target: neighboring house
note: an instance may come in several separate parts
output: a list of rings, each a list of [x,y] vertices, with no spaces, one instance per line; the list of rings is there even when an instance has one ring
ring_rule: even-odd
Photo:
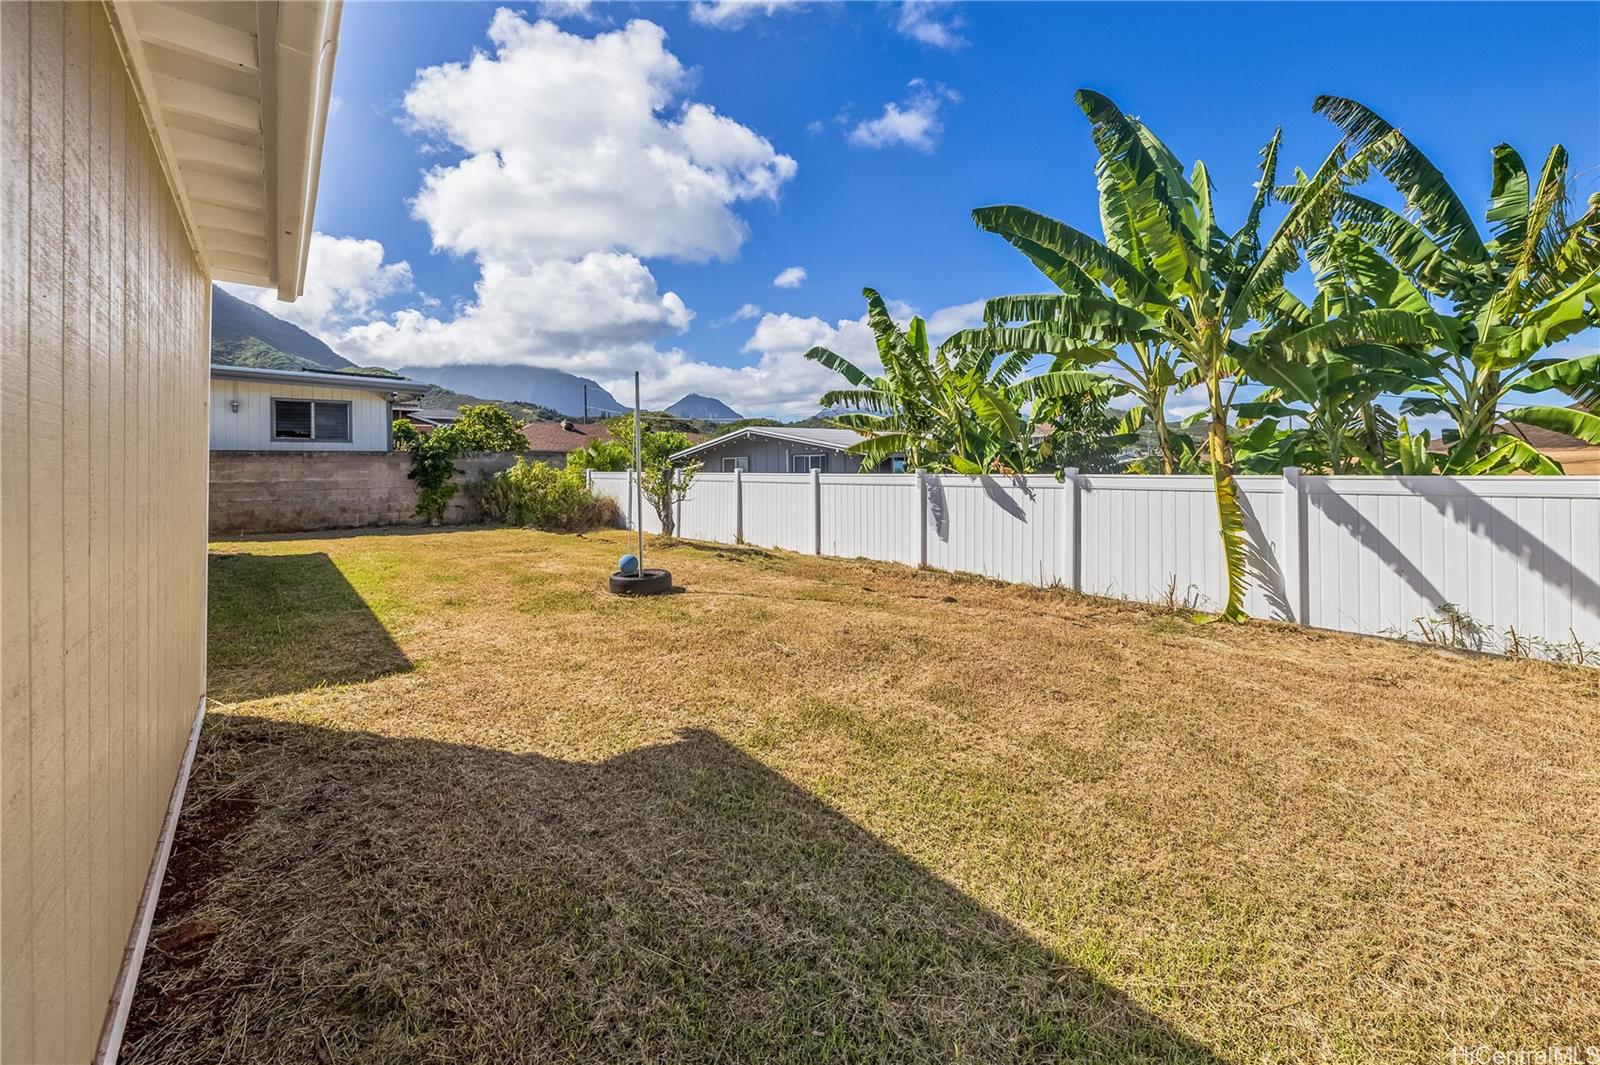
[[[528,457],[530,461],[543,461],[554,467],[564,467],[568,453],[593,441],[612,439],[609,425],[605,423],[586,423],[562,420],[530,422],[522,426],[522,432],[528,441]]]
[[[345,373],[263,369],[213,364],[211,370],[210,448],[214,451],[338,451],[379,452],[392,450],[392,425],[397,401],[422,396],[428,386],[388,376]]]
[[[814,469],[824,473],[848,473],[861,471],[861,459],[845,449],[866,439],[863,435],[847,429],[776,427],[750,427],[710,439],[675,454],[674,464],[701,463],[705,472],[806,473]],[[904,472],[904,459],[896,457],[879,465],[873,472]]]
[[[421,408],[401,405],[395,408],[395,416],[404,418],[420,432],[425,434],[435,428],[461,420],[460,410],[444,408]]]
[[[107,1062],[116,1059],[192,760],[206,688],[208,381],[211,284],[217,279],[267,287],[289,301],[303,290],[340,16],[339,3],[113,3],[0,3],[0,381],[4,458],[0,472],[0,782],[0,1059],[8,1063]]]

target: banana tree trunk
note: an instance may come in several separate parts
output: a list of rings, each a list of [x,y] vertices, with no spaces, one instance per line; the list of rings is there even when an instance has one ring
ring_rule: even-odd
[[[1228,440],[1227,406],[1222,393],[1222,378],[1219,366],[1208,375],[1207,386],[1210,420],[1208,435],[1208,448],[1218,510],[1221,541],[1227,586],[1227,601],[1217,619],[1238,623],[1246,619],[1243,604],[1246,588],[1246,567],[1243,514],[1233,467],[1233,454]]]

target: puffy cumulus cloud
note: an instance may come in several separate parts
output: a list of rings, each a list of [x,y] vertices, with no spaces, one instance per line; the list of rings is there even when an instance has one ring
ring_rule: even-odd
[[[586,375],[615,375],[656,357],[652,345],[663,336],[686,329],[693,315],[674,292],[659,293],[654,276],[635,256],[612,252],[593,252],[574,261],[552,260],[528,264],[486,263],[472,302],[446,320],[411,309],[346,330],[336,346],[350,359],[394,367],[488,362],[551,366]]]
[[[760,135],[700,102],[673,106],[689,83],[689,73],[665,46],[665,32],[642,19],[590,39],[566,33],[549,20],[532,23],[505,9],[497,11],[488,30],[494,52],[420,71],[404,99],[405,113],[416,128],[466,154],[460,161],[430,169],[413,204],[414,214],[429,225],[436,247],[499,262],[578,257],[600,249],[692,261],[732,258],[747,236],[747,226],[732,208],[742,201],[773,199],[796,171],[796,163]]]
[[[384,299],[412,288],[412,269],[406,261],[386,263],[384,246],[376,240],[338,237],[314,231],[309,250],[304,294],[294,303],[280,303],[272,290],[224,283],[225,290],[328,341],[349,323],[370,318]]]
[[[930,86],[918,77],[909,83],[907,96],[900,102],[889,101],[880,116],[857,123],[848,134],[848,141],[857,146],[876,149],[902,144],[923,152],[932,152],[944,130],[940,112],[945,102],[960,102],[959,94],[940,85]]]
[[[412,126],[457,153],[458,161],[428,171],[412,208],[430,229],[435,247],[472,258],[481,272],[471,299],[449,311],[422,303],[361,322],[338,321],[335,346],[354,361],[396,367],[486,362],[545,366],[614,381],[636,368],[680,367],[686,357],[656,346],[687,327],[694,316],[676,293],[661,290],[644,259],[655,256],[697,261],[733,256],[747,236],[744,222],[733,212],[742,201],[774,200],[796,166],[760,135],[701,103],[681,100],[688,74],[665,46],[661,28],[640,20],[588,39],[500,10],[489,27],[493,52],[419,72],[404,102]],[[760,316],[753,306],[742,320]]]
[[[773,278],[772,283],[775,287],[789,289],[797,288],[804,284],[808,275],[804,267],[798,266],[792,266],[783,270]]]
[[[957,32],[965,20],[952,10],[953,5],[947,0],[904,0],[897,9],[896,30],[903,36],[930,46],[952,51],[964,46],[969,42]]]
[[[689,14],[691,21],[703,26],[719,29],[733,30],[741,28],[757,18],[803,10],[805,4],[799,0],[696,0],[690,5]]]

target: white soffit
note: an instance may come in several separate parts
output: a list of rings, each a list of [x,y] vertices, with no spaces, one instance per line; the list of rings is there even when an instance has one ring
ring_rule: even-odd
[[[265,0],[256,3],[219,0],[108,0],[124,51],[197,250],[213,278],[276,289],[279,299],[294,300],[303,289],[341,12],[340,0]]]

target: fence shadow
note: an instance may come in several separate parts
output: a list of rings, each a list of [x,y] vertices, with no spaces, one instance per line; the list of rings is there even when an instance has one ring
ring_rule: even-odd
[[[207,918],[208,942],[196,949],[152,950],[145,963],[123,1060],[155,1063],[181,1048],[186,1061],[249,1045],[257,1060],[930,1061],[1220,1061],[1213,1053],[1099,981],[712,732],[695,730],[593,764],[226,714],[211,716],[179,833],[186,864],[204,856],[182,841],[206,837],[211,800],[250,785],[260,806],[250,829],[222,838],[198,907],[160,909],[153,939],[169,944]],[[168,880],[194,873],[175,865]]]
[[[325,552],[263,555],[214,551],[209,557],[208,660],[208,696],[225,702],[287,694],[324,685],[352,683],[410,670],[413,666],[372,609]]]

